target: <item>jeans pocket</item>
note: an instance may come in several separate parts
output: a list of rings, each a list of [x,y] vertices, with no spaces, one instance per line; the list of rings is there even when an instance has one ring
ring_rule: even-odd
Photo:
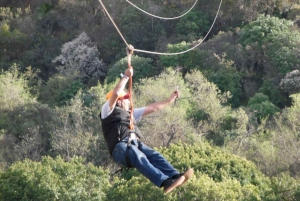
[[[115,147],[113,151],[112,155],[114,162],[121,166],[127,166],[126,159],[126,154],[127,144],[125,143],[118,143]]]

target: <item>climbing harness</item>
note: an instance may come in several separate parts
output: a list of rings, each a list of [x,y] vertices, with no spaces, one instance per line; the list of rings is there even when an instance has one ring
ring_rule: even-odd
[[[132,51],[151,54],[162,55],[168,56],[177,55],[181,54],[186,53],[194,49],[200,45],[207,37],[211,31],[215,23],[220,10],[222,4],[222,0],[220,0],[219,6],[213,22],[209,30],[202,40],[197,44],[194,46],[184,51],[172,53],[167,53],[150,51],[138,49],[132,49]],[[107,10],[105,6],[102,2],[102,0],[99,0],[99,1],[105,12],[116,29],[120,36],[123,40],[127,47],[129,47],[129,45],[124,37],[115,23]],[[144,11],[146,14],[153,16],[153,15]],[[130,2],[127,0],[128,4]],[[131,1],[130,4],[132,5]],[[157,17],[159,16],[154,16]],[[170,19],[172,19],[171,17]]]

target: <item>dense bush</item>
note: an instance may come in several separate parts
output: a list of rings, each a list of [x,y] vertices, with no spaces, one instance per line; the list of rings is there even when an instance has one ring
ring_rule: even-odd
[[[10,164],[20,159],[29,158],[33,160],[40,160],[42,154],[48,149],[49,137],[49,132],[50,128],[49,124],[52,120],[53,115],[51,109],[46,105],[40,104],[35,97],[31,95],[28,85],[28,81],[23,74],[20,74],[15,65],[10,70],[0,75],[0,127],[1,131],[0,138],[0,163],[4,163]]]
[[[251,98],[250,99],[248,103],[248,106],[251,112],[253,112],[255,117],[260,121],[261,119],[266,117],[270,115],[274,115],[275,113],[280,111],[280,109],[271,102],[269,100],[268,96],[265,95],[261,93],[257,93]]]
[[[205,143],[190,145],[183,144],[174,144],[169,148],[160,148],[159,150],[178,170],[183,171],[189,167],[195,168],[195,175],[188,183],[169,194],[164,194],[162,189],[157,188],[135,170],[122,174],[123,178],[116,178],[113,187],[108,191],[107,200],[115,200],[127,198],[125,200],[157,200],[161,201],[172,200],[197,200],[201,197],[202,201],[221,200],[237,200],[241,201],[270,200],[282,199],[284,196],[282,192],[285,190],[286,200],[295,200],[294,192],[299,184],[294,180],[289,177],[278,177],[272,182],[260,172],[256,168],[254,164],[240,157],[225,153],[218,149],[213,148]],[[288,180],[292,186],[286,185],[280,185],[280,181]]]
[[[110,186],[108,175],[102,168],[98,168],[90,164],[86,165],[83,163],[84,159],[76,157],[68,162],[66,162],[59,157],[53,159],[50,157],[44,157],[41,162],[34,162],[27,159],[21,162],[17,162],[10,167],[4,172],[0,172],[0,201],[26,200],[42,200],[46,201],[55,200],[75,201],[73,200],[89,201],[93,200],[97,201],[102,200],[106,197],[106,191]]]

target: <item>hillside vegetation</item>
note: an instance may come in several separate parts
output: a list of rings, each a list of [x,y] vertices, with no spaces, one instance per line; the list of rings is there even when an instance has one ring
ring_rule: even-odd
[[[144,135],[143,141],[163,153],[177,169],[182,171],[188,167],[195,168],[195,177],[186,185],[177,189],[175,193],[164,195],[162,190],[155,187],[135,170],[114,174],[119,168],[112,161],[107,151],[100,124],[99,113],[107,92],[112,89],[127,66],[126,45],[97,0],[29,0],[20,2],[16,0],[1,0],[0,7],[0,201],[19,200],[192,200],[252,200],[274,201],[278,200],[295,201],[300,199],[300,1],[270,0],[239,1],[223,0],[219,14],[217,12],[220,1],[212,0],[201,1],[184,17],[174,20],[163,20],[147,15],[124,1],[107,0],[103,1],[126,41],[138,49],[160,52],[176,53],[190,49],[202,41],[198,47],[183,54],[168,56],[135,52],[131,62],[134,68],[133,87],[135,108],[166,98],[177,85],[182,95],[176,102],[163,110],[143,118],[138,126]],[[135,4],[148,12],[158,16],[171,17],[178,16],[189,10],[195,1],[189,0],[145,1],[131,0]],[[218,18],[213,25],[215,14]]]

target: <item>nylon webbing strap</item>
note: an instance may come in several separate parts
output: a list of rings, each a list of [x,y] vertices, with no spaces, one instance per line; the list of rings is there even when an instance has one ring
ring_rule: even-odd
[[[130,76],[129,79],[129,90],[130,98],[129,96],[130,104],[130,130],[134,130],[133,112],[133,108],[134,108],[133,104],[132,93],[132,76]],[[131,63],[131,56],[133,55],[133,51],[134,47],[132,45],[128,45],[126,49],[128,60],[128,68],[132,68]]]

